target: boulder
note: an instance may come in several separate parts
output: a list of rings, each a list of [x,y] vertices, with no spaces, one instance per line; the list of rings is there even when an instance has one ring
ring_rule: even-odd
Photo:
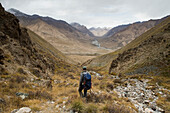
[[[153,110],[149,108],[145,108],[145,113],[154,113],[154,111]]]
[[[28,107],[23,107],[19,109],[16,113],[31,113],[31,109]]]
[[[15,113],[19,110],[17,109],[13,109],[15,110],[11,111],[11,113]]]
[[[151,100],[144,100],[144,102],[142,103],[149,105],[150,101]]]

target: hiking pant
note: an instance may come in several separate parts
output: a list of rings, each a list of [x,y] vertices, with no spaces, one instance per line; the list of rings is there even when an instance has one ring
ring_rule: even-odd
[[[80,86],[78,92],[79,90],[80,97],[86,97],[87,95],[87,90],[91,89],[90,88],[90,87],[83,85]],[[84,88],[84,96],[82,92],[82,91]]]

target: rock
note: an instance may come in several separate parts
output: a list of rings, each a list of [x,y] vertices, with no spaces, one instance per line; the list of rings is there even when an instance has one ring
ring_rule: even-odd
[[[25,93],[18,92],[17,91],[16,96],[18,96],[23,100],[27,97],[28,97],[29,94]]]
[[[61,81],[59,80],[54,80],[54,83],[57,84],[61,83]]]
[[[31,78],[31,82],[35,81],[34,80],[34,78]]]
[[[163,95],[163,92],[160,91],[159,94]]]
[[[150,101],[151,100],[144,100],[144,102],[142,103],[149,105]]]
[[[63,97],[63,100],[67,100],[69,98],[67,97]]]
[[[56,102],[52,101],[47,101],[48,104],[54,104]]]
[[[59,105],[54,106],[57,108],[59,108]]]
[[[96,76],[102,76],[98,73],[96,73]]]
[[[111,94],[114,94],[114,92],[112,91],[108,92]]]
[[[15,110],[11,111],[11,113],[15,113],[19,110],[17,109],[13,109]]]
[[[156,107],[156,111],[161,113],[165,113],[165,110],[162,109],[158,107]]]
[[[4,99],[0,98],[0,105],[1,103],[4,104],[6,103]]]
[[[31,109],[28,107],[23,107],[19,109],[16,113],[31,113]]]
[[[78,85],[79,84],[75,83],[74,82],[73,87],[77,87]]]
[[[63,101],[63,104],[67,103],[65,102],[67,101]]]
[[[151,109],[154,111],[156,111],[156,106],[151,106]]]
[[[65,85],[66,87],[70,85],[70,83],[68,83]]]
[[[145,108],[145,113],[154,113],[154,111],[153,110],[149,108]]]
[[[73,109],[72,111],[71,109],[69,113],[74,113]]]

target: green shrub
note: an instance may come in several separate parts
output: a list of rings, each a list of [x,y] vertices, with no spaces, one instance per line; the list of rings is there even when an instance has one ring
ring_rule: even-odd
[[[85,108],[84,112],[87,113],[97,113],[97,106],[93,104],[90,104]]]
[[[74,112],[82,113],[83,111],[84,106],[82,101],[78,100],[77,100],[72,103],[72,107],[71,107]]]

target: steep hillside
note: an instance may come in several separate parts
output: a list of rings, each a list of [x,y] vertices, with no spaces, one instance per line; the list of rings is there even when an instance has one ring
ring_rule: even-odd
[[[53,99],[50,93],[48,90],[51,86],[50,80],[55,76],[56,78],[61,76],[66,77],[70,73],[75,75],[78,70],[78,68],[66,62],[68,59],[62,53],[57,50],[51,45],[31,31],[20,27],[19,21],[14,15],[6,12],[0,3],[0,112],[8,113],[12,111],[13,109],[17,109],[24,106],[32,106],[32,108],[36,110],[35,104],[41,101],[42,102]],[[33,102],[36,101],[36,103]]]
[[[58,62],[64,62],[65,59],[67,59],[62,53],[55,49],[49,44],[39,37],[34,34],[30,31],[29,32],[31,39],[27,33],[27,29],[23,28],[20,28],[19,24],[19,20],[13,15],[4,11],[4,10],[1,5],[1,22],[0,26],[1,36],[1,65],[1,70],[5,70],[0,72],[2,73],[8,71],[10,72],[8,73],[13,73],[18,69],[16,68],[12,68],[13,66],[10,65],[16,65],[15,67],[19,67],[17,66],[22,65],[26,68],[30,70],[37,70],[37,74],[41,75],[41,73],[44,77],[49,74],[53,74],[55,70],[55,64]],[[42,47],[37,47],[37,45],[39,45]],[[47,49],[51,49],[50,51],[48,50],[47,52]],[[48,46],[49,48],[46,47]]]
[[[51,54],[57,58],[72,64],[75,64],[75,62],[71,59],[67,57],[61,52],[58,50],[48,42],[36,34],[30,30],[28,28],[28,31],[27,31],[33,43],[34,42],[35,43],[37,48],[41,49],[41,50]]]
[[[90,68],[98,70],[104,70],[108,72],[109,68],[110,68],[110,72],[113,73],[113,72],[118,73],[125,72],[125,69],[124,71],[123,67],[127,69],[126,71],[128,71],[130,68],[131,66],[135,69],[135,65],[139,64],[139,62],[143,63],[148,62],[148,63],[150,62],[146,60],[148,56],[148,59],[154,59],[159,56],[161,57],[160,59],[164,58],[161,55],[163,51],[164,55],[167,54],[168,48],[166,44],[168,44],[169,38],[168,30],[166,30],[169,24],[169,16],[167,19],[163,21],[159,24],[154,27],[134,40],[130,43],[122,48],[112,53],[107,54],[105,55],[99,56],[93,59],[86,62],[85,65],[88,65]],[[139,56],[136,56],[133,54],[141,54],[140,58],[141,57],[144,59],[140,61]],[[131,62],[131,63],[124,66],[126,64],[124,60],[122,60],[122,59],[126,58],[127,62]],[[163,42],[161,43],[162,40],[165,40],[164,44]],[[141,51],[139,51],[135,48],[137,48]],[[145,45],[143,48],[142,44]],[[110,66],[112,62],[112,66],[110,67]],[[118,61],[120,62],[118,64],[117,60]],[[158,50],[156,53],[156,49]],[[156,41],[159,40],[160,42]],[[150,55],[153,54],[154,56]],[[122,61],[119,61],[121,59]],[[114,66],[115,63],[115,68]],[[135,56],[135,58],[133,57]],[[119,66],[120,64],[120,68]],[[156,44],[153,44],[154,43]],[[143,49],[144,48],[146,49]],[[158,49],[159,48],[161,49]],[[147,51],[144,51],[145,50]]]
[[[118,32],[113,33],[113,35],[109,37],[100,39],[101,40],[98,40],[102,48],[103,47],[115,49],[118,49],[126,45],[136,38],[137,37],[139,36],[159,23],[163,20],[161,19],[159,20],[151,20],[143,22],[137,22],[129,25],[116,28],[111,30],[111,32],[115,30]]]
[[[78,23],[71,23],[70,25],[72,26],[81,32],[88,35],[92,37],[94,37],[93,33],[90,32],[86,27],[87,26],[81,25]]]
[[[101,37],[107,33],[110,29],[111,28],[99,28],[101,27],[95,28],[93,27],[89,29],[95,36],[100,37]]]
[[[23,26],[33,31],[44,39],[56,48],[66,55],[74,59],[78,62],[84,62],[85,60],[85,59],[89,59],[89,56],[94,57],[95,54],[104,54],[110,52],[109,50],[103,50],[99,48],[96,46],[92,45],[93,38],[81,32],[64,21],[60,20],[56,20],[52,18],[48,17],[44,17],[36,15],[28,15],[21,12],[17,10],[12,9],[8,10],[17,16],[17,17],[20,21],[21,26]],[[85,55],[86,57],[84,60]],[[77,58],[78,56],[78,60]]]
[[[127,47],[122,48],[123,52],[120,54],[118,56],[114,61],[113,59],[110,69],[110,73],[115,72],[119,73],[134,74],[146,74],[153,73],[157,75],[163,74],[163,73],[168,75],[169,71],[169,54],[170,34],[170,17],[167,18],[167,19],[160,24],[154,28],[145,33],[139,37],[131,43],[126,46]]]

